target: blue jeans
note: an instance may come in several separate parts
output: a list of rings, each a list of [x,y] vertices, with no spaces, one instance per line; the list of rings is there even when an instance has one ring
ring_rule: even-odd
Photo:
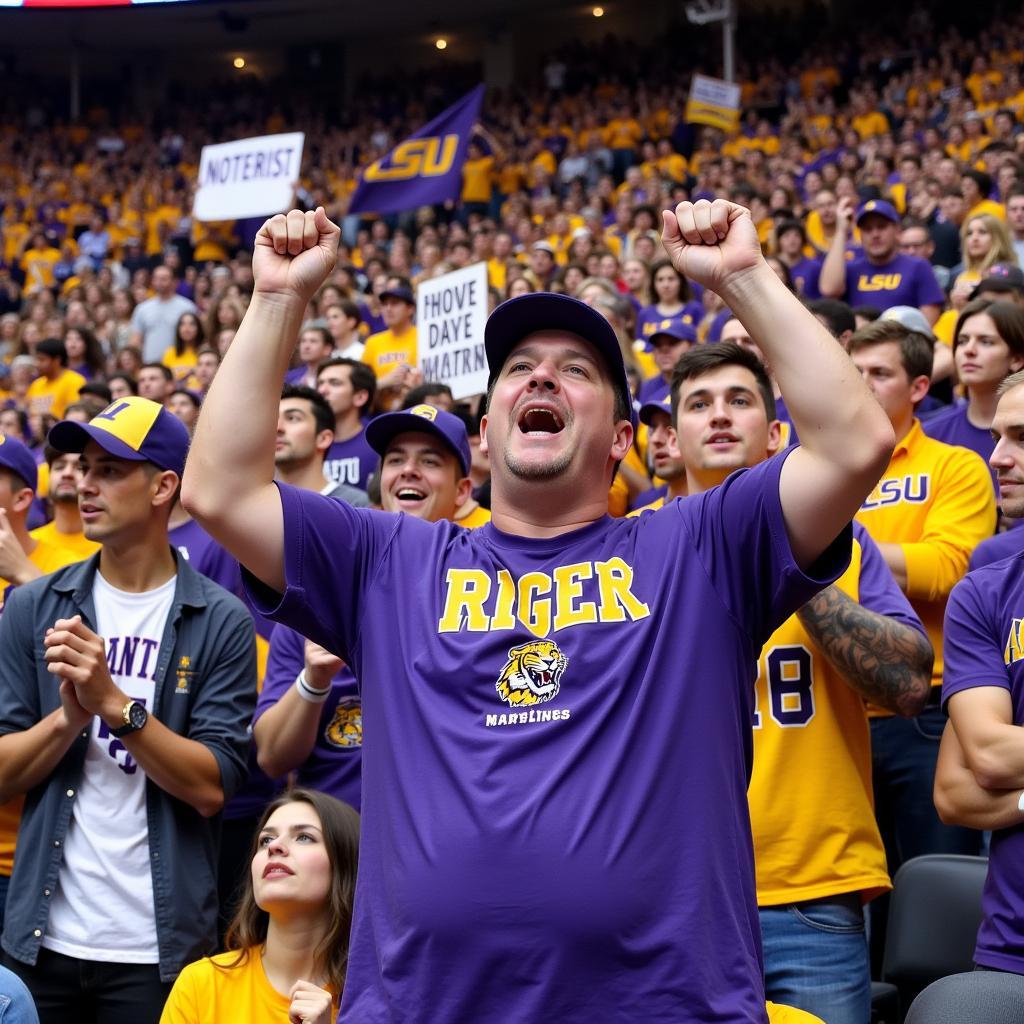
[[[933,790],[939,742],[948,718],[940,706],[930,704],[915,718],[906,719],[897,717],[877,718],[871,721],[873,783],[876,817],[885,847],[889,872],[892,877],[904,862],[918,856],[938,853],[978,855],[981,849],[982,833],[971,829],[942,824],[934,807]],[[878,977],[881,969],[888,909],[888,896],[882,896],[871,904],[871,933],[872,965]]]
[[[771,1001],[796,1007],[819,1017],[828,1024],[869,1024],[871,1013],[871,987],[864,915],[858,893],[788,905],[759,908],[764,950],[766,995]]]

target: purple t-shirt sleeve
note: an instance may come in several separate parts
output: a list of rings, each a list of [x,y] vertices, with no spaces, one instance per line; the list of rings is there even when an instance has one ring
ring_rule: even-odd
[[[861,548],[861,561],[858,588],[858,603],[867,610],[890,618],[917,629],[922,635],[927,636],[926,630],[904,594],[899,588],[892,573],[875,543],[862,525],[856,522],[852,525],[854,538]]]
[[[951,591],[945,614],[943,637],[943,651],[944,663],[942,693],[943,706],[955,692],[982,686],[996,686],[1011,690],[1011,683],[1004,657],[1003,642],[993,627],[990,611],[973,573],[964,577]]]
[[[915,274],[917,278],[918,286],[917,306],[930,305],[937,305],[941,307],[945,304],[945,295],[937,280],[930,264],[923,259],[915,258]]]
[[[357,640],[362,597],[403,517],[354,507],[311,491],[278,483],[283,508],[286,589],[283,596],[263,584],[242,567],[242,578],[249,599],[257,613],[282,622],[351,663],[351,651]]]
[[[297,675],[303,668],[305,661],[305,640],[300,634],[286,626],[277,623],[270,633],[268,655],[264,682],[257,701],[253,722],[277,703],[294,683]]]
[[[685,519],[707,575],[736,621],[751,637],[757,647],[763,646],[773,631],[811,597],[839,577],[849,564],[851,545],[851,527],[847,525],[832,544],[806,572],[795,562],[783,515],[779,487],[782,466],[794,449],[789,449],[754,468],[733,473],[722,485],[694,498],[681,499],[676,506]]]

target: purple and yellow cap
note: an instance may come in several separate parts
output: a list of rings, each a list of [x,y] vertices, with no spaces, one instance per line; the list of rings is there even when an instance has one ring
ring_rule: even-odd
[[[876,200],[872,199],[862,204],[856,211],[855,221],[858,226],[866,216],[873,214],[880,216],[896,224],[901,224],[900,216],[892,204],[884,200]]]
[[[623,397],[626,408],[632,409],[632,395],[619,342],[611,324],[598,310],[572,297],[558,293],[534,292],[506,300],[493,311],[486,322],[484,341],[489,372],[488,387],[495,381],[509,354],[524,338],[540,331],[559,331],[578,335],[595,347],[603,358],[613,384]],[[635,410],[630,418],[636,427]]]
[[[639,412],[639,418],[640,422],[648,426],[652,425],[654,415],[657,413],[665,413],[671,417],[672,411],[671,391],[669,390],[660,398],[644,402],[641,406]]]
[[[469,476],[471,456],[466,426],[458,416],[422,403],[409,409],[386,413],[377,416],[368,423],[365,430],[366,442],[383,458],[393,438],[407,432],[422,432],[436,435],[452,450],[462,468],[463,476]]]
[[[149,461],[161,469],[174,471],[180,477],[183,473],[190,440],[186,426],[160,404],[148,399],[133,396],[114,402],[86,424],[68,420],[60,421],[49,431],[48,442],[55,449],[65,452],[82,452],[89,441],[94,441],[110,455],[132,461]]]
[[[38,471],[36,462],[29,449],[22,441],[11,435],[0,434],[0,466],[9,470],[23,480],[26,486],[36,492],[38,484]]]

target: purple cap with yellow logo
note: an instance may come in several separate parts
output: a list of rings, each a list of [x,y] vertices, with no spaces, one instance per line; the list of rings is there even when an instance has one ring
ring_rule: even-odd
[[[671,389],[661,397],[657,399],[644,402],[639,409],[639,418],[640,422],[648,426],[652,425],[655,413],[665,413],[671,417],[672,410]]]
[[[0,466],[9,470],[23,480],[26,486],[36,492],[38,481],[38,473],[36,461],[27,446],[17,438],[11,435],[0,434]]]
[[[469,476],[471,456],[466,426],[459,416],[422,403],[409,409],[381,414],[370,421],[365,430],[365,438],[370,447],[383,457],[393,439],[402,433],[417,432],[433,434],[439,437],[454,453],[461,467],[464,476]]]
[[[87,424],[66,420],[55,425],[48,434],[48,443],[55,449],[65,452],[82,452],[90,440],[94,441],[110,455],[131,461],[149,461],[161,469],[174,471],[180,477],[183,473],[190,440],[187,429],[182,422],[160,404],[144,398],[133,396],[112,403]]]
[[[901,224],[900,216],[893,205],[886,201],[872,199],[862,204],[856,211],[855,223],[859,225],[865,217],[874,214],[882,217],[896,224]]]

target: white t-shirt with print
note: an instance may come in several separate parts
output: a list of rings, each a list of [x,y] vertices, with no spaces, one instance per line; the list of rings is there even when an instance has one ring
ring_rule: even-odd
[[[136,964],[159,962],[146,807],[146,776],[98,715],[90,723],[90,741],[65,843],[63,859],[42,946],[77,959]],[[105,639],[108,665],[114,682],[125,694],[152,709],[159,650],[175,591],[176,577],[150,592],[130,593],[114,589],[97,571],[93,588],[97,633]]]

